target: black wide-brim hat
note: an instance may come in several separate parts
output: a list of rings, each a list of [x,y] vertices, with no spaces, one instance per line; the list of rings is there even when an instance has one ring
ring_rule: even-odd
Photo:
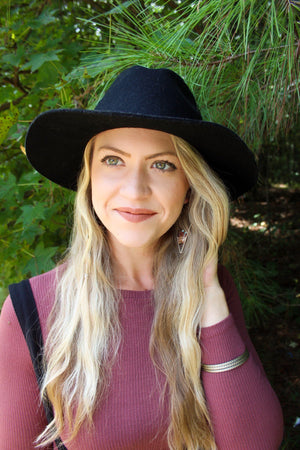
[[[234,199],[250,189],[257,182],[257,168],[253,154],[239,136],[229,129],[219,124],[203,121],[193,95],[181,77],[169,69],[150,69],[139,66],[134,66],[123,71],[112,84],[94,110],[72,109],[51,110],[39,115],[31,124],[26,137],[26,153],[29,161],[36,170],[50,180],[62,186],[73,190],[77,189],[77,179],[81,169],[84,150],[89,140],[98,133],[110,129],[126,127],[160,130],[182,138],[192,145],[220,177],[228,189],[230,197]]]

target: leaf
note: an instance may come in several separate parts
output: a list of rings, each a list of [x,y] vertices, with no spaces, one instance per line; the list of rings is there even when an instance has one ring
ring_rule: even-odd
[[[31,57],[29,62],[26,63],[23,67],[23,69],[31,69],[31,72],[33,72],[40,68],[45,62],[50,61],[59,61],[59,57],[57,55],[63,50],[51,50],[51,51],[44,53],[40,53],[36,54]]]
[[[34,222],[40,220],[40,219],[45,220],[45,208],[43,204],[39,203],[35,205],[25,205],[21,207],[22,213],[19,218],[18,217],[17,223],[21,223],[23,226],[25,228],[30,225]]]
[[[4,54],[1,59],[2,59],[3,62],[10,64],[17,67],[18,66],[20,65],[23,58],[25,54],[25,48],[23,47],[18,47],[18,48],[15,53],[12,52],[8,54]]]
[[[54,22],[58,20],[54,17],[57,12],[58,11],[54,9],[52,10],[49,8],[46,9],[45,8],[36,20],[38,26],[44,26]]]
[[[0,190],[0,199],[5,199],[7,203],[8,205],[10,199],[10,202],[14,193],[16,182],[16,178],[13,174],[9,173],[7,177],[8,178],[1,179]]]
[[[28,262],[24,268],[25,272],[29,272],[33,275],[37,275],[41,273],[52,269],[55,265],[52,259],[56,252],[59,247],[54,247],[44,248],[43,242],[39,243],[34,252],[36,256]]]
[[[24,172],[20,178],[18,184],[18,186],[24,185],[33,186],[37,184],[39,184],[40,180],[42,177],[38,172],[34,170],[30,170],[29,172]]]
[[[41,227],[35,224],[31,224],[31,225],[25,228],[22,233],[22,236],[24,240],[29,246],[32,245],[36,237],[41,235],[44,231]]]
[[[57,61],[54,63],[53,59],[52,61],[47,61],[42,64],[41,67],[40,66],[36,75],[37,83],[38,88],[46,88],[51,85],[55,85],[59,80],[59,75],[58,71],[56,67]]]
[[[10,110],[4,113],[0,116],[0,145],[3,143],[10,129],[18,120],[19,112],[17,108],[11,102]]]
[[[14,122],[13,118],[8,115],[2,115],[4,116],[0,116],[0,143],[1,145],[4,141],[8,133],[9,129],[13,126]]]

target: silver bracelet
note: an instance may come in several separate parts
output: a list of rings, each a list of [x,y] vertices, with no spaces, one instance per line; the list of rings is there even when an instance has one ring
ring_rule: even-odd
[[[232,370],[244,364],[247,360],[249,356],[249,351],[248,353],[247,347],[243,354],[229,361],[223,363],[217,364],[202,364],[202,370],[212,373],[217,373]]]

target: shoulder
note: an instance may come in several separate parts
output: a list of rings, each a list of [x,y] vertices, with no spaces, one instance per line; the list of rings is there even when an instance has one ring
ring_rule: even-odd
[[[4,376],[8,381],[8,378],[11,374],[10,370],[14,371],[14,367],[19,373],[22,366],[22,374],[24,371],[28,373],[33,371],[28,348],[26,344],[22,330],[16,315],[14,307],[10,296],[8,296],[5,301],[1,310],[0,321],[0,378],[4,379]]]
[[[59,275],[63,269],[64,265],[61,265],[47,272],[33,277],[29,279],[30,286],[31,288],[36,305],[42,330],[43,335],[45,338],[47,320],[54,304],[55,298],[56,288],[57,282]]]
[[[55,293],[55,289],[58,275],[59,271],[59,267],[51,270],[42,274],[35,276],[29,279],[30,284],[33,292],[37,294],[36,299],[37,302],[41,297],[45,297],[48,292],[48,294],[52,294],[53,290]]]

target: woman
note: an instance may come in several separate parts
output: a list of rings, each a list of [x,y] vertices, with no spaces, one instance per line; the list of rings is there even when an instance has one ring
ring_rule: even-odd
[[[29,353],[10,298],[6,300],[2,313],[0,328],[0,392],[1,410],[0,433],[2,449],[49,447],[60,436],[67,449],[260,449],[277,449],[282,439],[282,417],[280,405],[265,376],[260,362],[247,333],[237,292],[232,280],[225,268],[217,264],[219,247],[226,238],[230,199],[242,194],[256,182],[257,173],[253,155],[237,135],[220,125],[203,121],[190,90],[178,75],[167,69],[151,69],[135,66],[121,72],[94,111],[72,110],[50,111],[39,116],[30,127],[26,142],[27,157],[39,172],[60,185],[77,190],[73,235],[70,248],[63,264],[55,270],[30,280],[45,343],[44,355],[45,367],[41,395],[47,396],[53,407],[55,418],[48,426],[39,398],[39,391]]]

